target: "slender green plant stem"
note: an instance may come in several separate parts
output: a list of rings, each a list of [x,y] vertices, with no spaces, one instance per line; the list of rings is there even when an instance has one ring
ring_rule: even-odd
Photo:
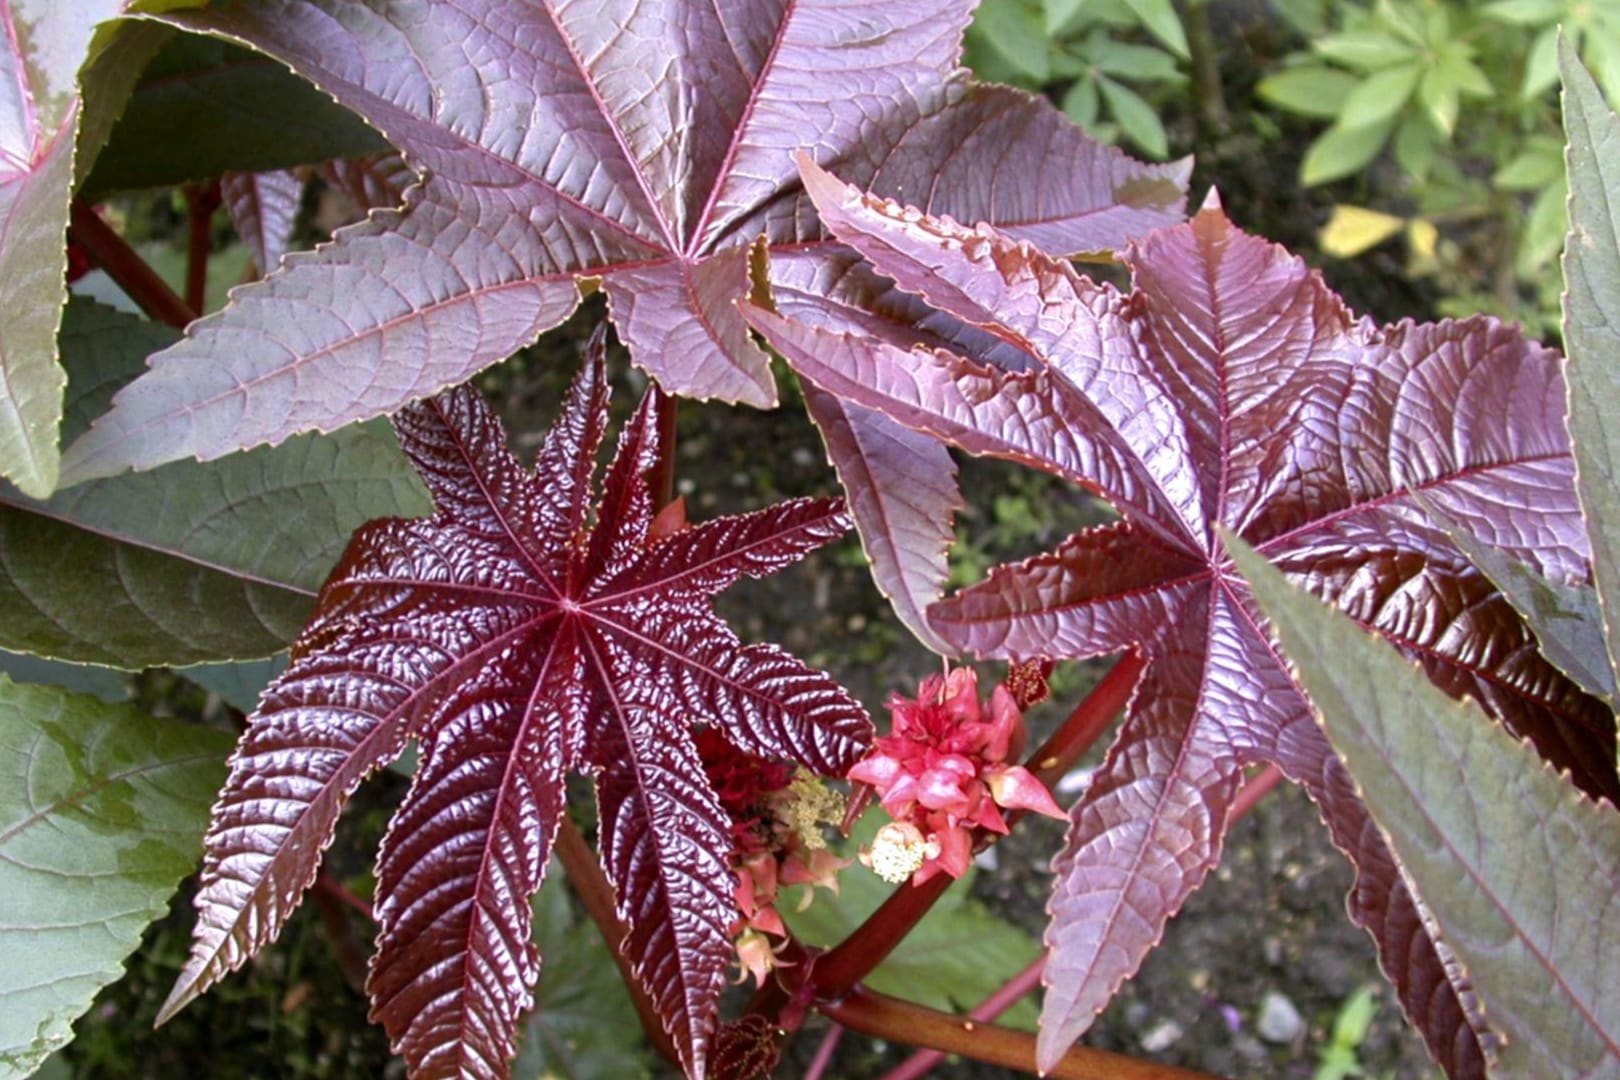
[[[568,875],[569,884],[603,937],[618,967],[646,1036],[661,1056],[673,1063],[679,1063],[679,1056],[662,1023],[655,1007],[621,950],[625,929],[618,919],[612,890],[588,842],[569,818],[564,816],[555,843],[555,849]]]
[[[221,192],[218,182],[187,185],[184,190],[188,213],[188,242],[187,253],[186,302],[193,311],[201,313],[206,307],[207,269],[212,246],[212,222],[214,213],[221,204]]]
[[[70,238],[121,287],[150,318],[181,329],[197,317],[197,313],[88,205],[77,199],[72,202],[70,212]]]
[[[1192,77],[1190,86],[1202,145],[1212,145],[1230,130],[1230,116],[1225,100],[1218,60],[1219,53],[1208,15],[1208,0],[1185,0],[1183,24],[1191,57]]]
[[[1034,1036],[950,1015],[884,995],[859,986],[840,999],[817,1003],[818,1011],[847,1028],[873,1036],[925,1046],[1007,1068],[1036,1073],[1035,1040]],[[1213,1080],[1210,1074],[1145,1061],[1088,1047],[1074,1047],[1045,1075],[1054,1080]]]

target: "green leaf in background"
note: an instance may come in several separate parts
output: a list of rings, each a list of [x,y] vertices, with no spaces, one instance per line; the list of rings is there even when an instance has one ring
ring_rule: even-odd
[[[1339,126],[1346,128],[1363,128],[1392,121],[1410,98],[1424,74],[1424,66],[1420,61],[1384,68],[1372,74],[1358,84],[1344,100],[1338,115]]]
[[[1124,0],[1127,5],[1145,27],[1168,48],[1182,59],[1190,59],[1190,50],[1180,18],[1170,0]]]
[[[1354,76],[1335,68],[1311,65],[1285,69],[1262,80],[1257,87],[1257,92],[1262,99],[1278,107],[1300,115],[1321,119],[1336,119],[1347,97],[1359,82]]]
[[[534,1008],[522,1024],[520,1050],[511,1070],[514,1080],[595,1080],[607,1077],[630,1079],[650,1075],[652,1062],[637,1017],[613,957],[594,926],[577,914],[560,864],[554,859],[547,873],[547,885],[533,897],[533,937],[543,959]]]
[[[975,871],[971,871],[951,886],[921,922],[864,982],[875,990],[947,1012],[967,1012],[1034,961],[1040,948],[1027,932],[999,918],[968,897]],[[857,863],[840,875],[840,896],[819,889],[805,912],[793,911],[795,890],[777,907],[793,933],[808,944],[826,947],[843,940],[891,894],[894,888]],[[1033,1002],[1026,997],[997,1022],[1033,1032],[1038,1018]],[[866,814],[852,831],[851,844],[868,845],[887,816],[878,811]]]
[[[164,186],[217,177],[228,171],[256,172],[378,153],[389,145],[363,121],[279,63],[247,49],[195,35],[176,35],[151,61],[84,186],[85,197],[94,199],[110,192]]]
[[[1371,30],[1341,32],[1324,36],[1313,42],[1313,48],[1320,55],[1358,71],[1372,72],[1400,62],[1417,59],[1414,47],[1387,33]]]
[[[375,423],[304,437],[204,464],[189,461],[72,488],[41,504],[0,489],[0,647],[47,657],[130,668],[269,656],[285,647],[306,619],[314,594],[358,525],[372,518],[421,514],[430,507],[425,492],[385,424]],[[170,330],[75,297],[61,339],[72,376],[64,431],[80,430],[154,349],[176,338]]]
[[[103,667],[52,660],[0,650],[0,672],[10,677],[14,682],[47,685],[94,696],[108,703],[126,701],[130,695],[130,689],[124,678],[116,671]]]
[[[1364,127],[1349,128],[1336,124],[1315,141],[1308,150],[1301,164],[1301,182],[1307,186],[1323,183],[1356,173],[1375,159],[1387,140],[1392,128],[1390,120]]]
[[[0,674],[0,896],[6,897],[0,912],[0,1077],[24,1077],[71,1037],[71,1022],[88,1008],[99,989],[121,976],[123,963],[150,922],[165,913],[177,882],[195,867],[210,806],[225,775],[225,759],[234,741],[229,734],[146,716],[136,709],[52,688],[19,686]]]
[[[1138,95],[1123,84],[1105,76],[1099,76],[1096,81],[1111,113],[1125,134],[1151,157],[1162,160],[1168,156],[1168,141],[1166,132],[1154,109]]]
[[[1041,12],[1021,0],[985,0],[974,17],[973,28],[1005,60],[1033,84],[1040,85],[1051,77],[1049,41]]]
[[[1355,779],[1369,810],[1484,1002],[1487,1021],[1508,1040],[1497,1052],[1496,1074],[1505,1077],[1620,1076],[1620,936],[1613,932],[1620,906],[1620,814],[1610,805],[1591,802],[1471,701],[1451,699],[1394,649],[1292,584],[1264,558],[1223,529],[1222,540],[1253,591],[1310,697],[1329,739]]]
[[[244,713],[256,711],[262,691],[287,668],[288,659],[287,653],[279,653],[274,656],[262,659],[197,665],[176,669],[175,673],[183,676],[219,697],[232,707]]]
[[[1594,576],[1612,668],[1620,657],[1620,485],[1620,425],[1613,414],[1620,399],[1620,120],[1605,104],[1597,86],[1566,43],[1560,43],[1571,223],[1563,264],[1566,287],[1563,300],[1571,436],[1574,443],[1578,492],[1587,520],[1593,555]]]

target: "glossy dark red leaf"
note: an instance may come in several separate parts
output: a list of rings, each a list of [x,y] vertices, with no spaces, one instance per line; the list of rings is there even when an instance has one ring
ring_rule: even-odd
[[[989,227],[967,228],[860,192],[806,163],[806,183],[827,226],[901,286],[998,341],[1004,355],[991,359],[973,342],[912,340],[745,308],[746,315],[805,377],[829,394],[970,452],[1008,458],[1063,476],[1110,501],[1123,520],[1070,538],[1052,553],[994,570],[985,581],[929,609],[933,629],[954,646],[1005,659],[1090,656],[1135,646],[1150,660],[1122,728],[1073,820],[1056,865],[1040,1061],[1054,1063],[1157,941],[1164,924],[1215,863],[1244,766],[1270,760],[1309,791],[1358,874],[1348,911],[1371,933],[1408,1012],[1449,1074],[1478,1074],[1488,1029],[1462,969],[1430,931],[1393,858],[1278,653],[1247,587],[1233,571],[1213,526],[1229,526],[1297,581],[1405,649],[1448,692],[1476,697],[1589,791],[1615,799],[1614,732],[1609,714],[1544,661],[1512,608],[1463,558],[1417,498],[1551,577],[1584,575],[1587,548],[1572,485],[1559,358],[1490,319],[1382,327],[1356,318],[1297,258],[1235,229],[1213,203],[1187,225],[1158,231],[1126,250],[1135,290],[1124,295]]]
[[[508,356],[575,309],[579,278],[599,279],[631,357],[675,394],[768,404],[776,398],[766,355],[753,345],[733,303],[749,293],[751,253],[758,242],[809,268],[849,253],[825,235],[799,182],[793,152],[804,148],[858,181],[966,220],[991,220],[1066,250],[1106,248],[1182,214],[1186,165],[1145,166],[1091,140],[1042,97],[972,82],[958,63],[972,0],[917,4],[839,0],[730,4],[661,0],[622,5],[574,0],[538,5],[489,0],[227,0],[163,16],[176,25],[241,41],[282,61],[383,132],[424,179],[399,213],[378,214],[248,290],[129,388],[70,457],[74,479],[229,451],[394,410]]]
[[[194,951],[163,1013],[167,1016],[274,938],[314,875],[343,803],[359,781],[418,739],[422,763],[379,853],[376,911],[381,929],[369,984],[374,1010],[417,1077],[504,1077],[519,1017],[530,1004],[540,962],[530,942],[530,907],[565,807],[564,778],[571,769],[596,779],[602,861],[628,930],[623,948],[678,1046],[689,1075],[701,1077],[718,1022],[716,1004],[732,955],[728,926],[736,917],[726,815],[708,784],[689,731],[693,723],[719,727],[736,746],[840,776],[867,748],[873,731],[863,708],[829,677],[769,644],[744,645],[712,609],[712,596],[741,577],[770,574],[845,531],[849,522],[838,500],[804,499],[651,537],[652,503],[644,477],[655,455],[656,399],[649,397],[625,429],[599,499],[592,483],[608,413],[600,338],[530,473],[507,450],[503,431],[477,393],[464,387],[411,407],[395,418],[401,442],[436,501],[432,518],[376,521],[361,529],[321,593],[317,612],[243,738],[209,832]]]

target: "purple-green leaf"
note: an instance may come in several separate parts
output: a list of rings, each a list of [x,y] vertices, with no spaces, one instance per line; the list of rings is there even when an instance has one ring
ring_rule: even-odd
[[[828,226],[897,283],[1029,357],[1024,367],[987,362],[970,350],[793,320],[750,306],[744,312],[804,378],[831,393],[970,452],[1012,459],[1066,478],[1110,501],[1123,521],[1071,537],[1054,552],[992,571],[987,580],[929,609],[933,629],[951,644],[994,658],[1081,657],[1138,647],[1150,661],[1124,726],[1073,820],[1057,869],[1040,1061],[1050,1065],[1085,1028],[1215,862],[1242,766],[1270,760],[1307,788],[1359,873],[1349,914],[1369,931],[1412,1019],[1449,1073],[1466,1076],[1480,1068],[1484,1023],[1464,979],[1425,927],[1419,907],[1265,632],[1252,598],[1213,535],[1218,523],[1245,537],[1293,579],[1407,649],[1450,694],[1472,693],[1590,791],[1617,795],[1609,714],[1538,656],[1525,624],[1412,499],[1419,493],[1449,518],[1543,574],[1570,578],[1583,572],[1587,546],[1574,496],[1557,357],[1491,320],[1383,327],[1355,318],[1297,258],[1235,229],[1216,206],[1126,248],[1135,290],[1124,295],[987,226],[967,227],[857,191],[807,169],[806,182]]]
[[[110,478],[60,492],[47,501],[31,500],[0,484],[0,646],[38,655],[130,668],[270,655],[284,648],[307,617],[320,583],[338,559],[352,530],[374,515],[424,513],[428,500],[389,432],[379,421],[326,436],[306,436],[211,463],[177,462],[149,473]],[[81,430],[153,349],[174,341],[174,331],[75,297],[68,305],[59,345],[71,376],[63,431]]]
[[[59,463],[58,432],[67,377],[57,361],[54,339],[65,300],[66,257],[64,239],[74,178],[74,150],[82,113],[78,75],[90,54],[97,23],[122,13],[126,0],[92,0],[66,5],[43,0],[13,0],[0,9],[0,473],[31,496],[45,498],[56,488]]]
[[[769,405],[776,397],[765,354],[753,346],[733,303],[749,292],[750,254],[757,242],[810,260],[848,255],[825,237],[800,186],[792,152],[802,148],[848,177],[894,194],[924,192],[936,211],[997,222],[1065,250],[1114,247],[1130,234],[1180,215],[1184,167],[1145,167],[1090,141],[1043,99],[971,82],[957,64],[968,0],[928,6],[822,0],[713,7],[688,0],[662,0],[613,9],[574,0],[540,8],[477,0],[338,3],[334,0],[279,0],[261,4],[229,2],[169,17],[174,24],[245,42],[283,61],[386,134],[426,179],[403,210],[345,230],[318,252],[298,255],[155,361],[84,441],[68,450],[70,476],[81,479],[254,445],[375,415],[458,382],[525,345],[574,310],[578,278],[598,278],[634,359],[673,393]]]
[[[419,740],[422,762],[378,856],[379,937],[369,985],[374,1009],[415,1076],[503,1077],[541,962],[530,941],[530,906],[565,806],[567,772],[587,773],[597,788],[602,862],[628,930],[623,948],[693,1077],[703,1076],[732,947],[727,931],[736,914],[725,813],[705,779],[689,727],[715,724],[741,749],[840,776],[868,747],[872,727],[863,709],[829,677],[770,645],[744,645],[712,609],[712,595],[742,577],[770,574],[845,531],[849,523],[838,501],[804,499],[651,537],[652,501],[644,476],[656,456],[656,396],[626,426],[598,499],[592,479],[608,416],[605,368],[598,340],[531,473],[507,450],[502,427],[473,389],[454,389],[396,416],[401,442],[436,500],[433,518],[376,521],[360,530],[326,586],[287,671],[267,690],[236,755],[209,834],[194,951],[163,1012],[168,1015],[273,939],[313,877],[344,801],[364,776]]]
[[[1563,38],[1559,43],[1570,194],[1571,229],[1563,259],[1566,288],[1564,296],[1564,337],[1569,356],[1569,420],[1577,465],[1577,485],[1590,532],[1593,578],[1601,608],[1611,670],[1620,671],[1620,464],[1620,447],[1613,412],[1620,395],[1620,163],[1620,119],[1606,106],[1596,84]]]
[[[1438,926],[1442,941],[1462,962],[1484,1002],[1485,1017],[1506,1040],[1494,1050],[1494,1069],[1501,1076],[1620,1076],[1620,941],[1611,932],[1620,913],[1620,816],[1612,804],[1591,801],[1470,700],[1454,700],[1434,686],[1411,660],[1290,582],[1254,550],[1227,533],[1222,538],[1273,627],[1335,750],[1356,778],[1361,797]]]
[[[0,673],[0,887],[6,897],[6,915],[0,922],[0,1074],[27,1077],[55,1049],[72,1039],[72,1023],[89,1008],[99,989],[122,976],[124,960],[137,948],[148,924],[165,913],[177,883],[192,870],[210,799],[221,777],[230,736],[205,727],[147,715],[135,708],[49,687],[16,684]]]

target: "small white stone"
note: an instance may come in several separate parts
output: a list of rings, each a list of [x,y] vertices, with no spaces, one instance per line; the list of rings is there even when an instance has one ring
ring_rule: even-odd
[[[1139,1041],[1140,1048],[1147,1053],[1160,1053],[1169,1048],[1183,1037],[1184,1029],[1173,1020],[1167,1019],[1160,1021],[1143,1034]]]
[[[1256,1022],[1256,1031],[1262,1039],[1275,1044],[1290,1044],[1303,1033],[1304,1022],[1295,1005],[1284,995],[1276,991],[1267,991],[1262,998],[1259,1015]]]

